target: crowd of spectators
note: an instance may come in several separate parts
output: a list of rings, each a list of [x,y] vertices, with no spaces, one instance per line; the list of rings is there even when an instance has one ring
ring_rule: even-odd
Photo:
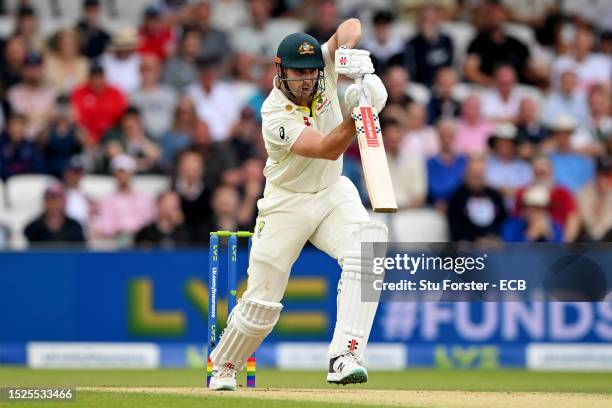
[[[271,59],[282,36],[278,21],[294,21],[323,43],[345,17],[360,16],[365,27],[361,47],[369,50],[390,95],[380,118],[396,195],[401,211],[428,208],[447,218],[450,239],[457,241],[503,240],[511,242],[540,241],[612,240],[612,119],[611,96],[612,60],[612,8],[606,0],[537,1],[491,0],[459,1],[378,0],[368,4],[337,0],[250,0],[196,1],[158,0],[150,3],[132,25],[107,32],[101,21],[99,0],[83,0],[80,20],[43,37],[34,5],[22,0],[15,14],[15,30],[0,42],[0,178],[5,181],[16,175],[32,173],[50,174],[59,180],[44,191],[44,212],[27,226],[24,233],[30,242],[108,240],[124,245],[171,247],[205,243],[211,229],[252,229],[264,183],[262,172],[267,158],[261,135],[260,107],[273,86],[276,68]],[[79,181],[87,174],[113,175],[117,189],[100,200],[93,200],[82,191]],[[132,180],[135,174],[159,174],[171,179],[171,189],[154,198],[133,187]],[[344,156],[344,174],[353,180],[368,205],[357,146],[353,144]],[[453,26],[472,29],[474,35],[462,40]],[[340,95],[349,82],[346,78],[339,83]],[[0,227],[0,243],[9,233]]]

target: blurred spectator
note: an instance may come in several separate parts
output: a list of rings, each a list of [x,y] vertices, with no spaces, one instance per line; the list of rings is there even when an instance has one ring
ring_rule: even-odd
[[[123,115],[118,126],[105,134],[103,144],[107,160],[110,164],[115,157],[127,155],[135,160],[136,166],[135,171],[140,173],[153,172],[159,170],[159,161],[161,157],[161,152],[159,148],[150,138],[144,129],[140,112],[135,107],[129,107]]]
[[[461,2],[454,0],[398,0],[396,1],[399,13],[401,13],[401,17],[412,22],[417,20],[424,10],[432,6],[435,6],[440,14],[440,18],[443,20],[447,20],[453,16]]]
[[[435,84],[432,90],[432,95],[427,105],[428,124],[434,124],[441,118],[453,118],[459,115],[460,105],[458,101],[453,96],[453,90],[457,83],[457,79],[455,71],[449,67],[443,67],[438,70],[435,76]]]
[[[390,172],[398,208],[399,209],[417,208],[421,207],[424,203],[427,190],[427,180],[425,170],[424,157],[411,154],[407,154],[400,149],[402,140],[402,127],[396,120],[385,120],[381,127],[384,129],[383,138]]]
[[[483,117],[481,111],[481,102],[480,97],[476,94],[472,94],[465,99],[461,106],[461,112],[457,127],[457,131],[454,148],[457,153],[468,155],[474,154],[478,155],[485,152],[487,145],[487,141],[495,126]]]
[[[455,191],[461,186],[464,172],[467,162],[467,158],[461,154],[457,154],[454,148],[457,128],[456,123],[450,119],[442,119],[438,122],[437,127],[440,143],[440,152],[435,156],[431,158],[427,161],[428,191],[428,202],[437,210],[445,213],[447,209],[448,201]]]
[[[540,146],[548,137],[548,129],[542,125],[539,118],[539,106],[533,98],[526,97],[521,100],[519,107],[519,111],[517,119],[517,139],[519,150],[519,156],[524,159],[531,159]]]
[[[612,30],[608,29],[601,34],[600,45],[600,52],[605,55],[612,55]]]
[[[612,138],[612,122],[611,97],[610,91],[601,86],[594,86],[590,91],[588,95],[588,102],[589,116],[587,120],[587,129],[592,141],[599,143],[605,143]]]
[[[497,68],[494,73],[494,85],[482,93],[483,114],[489,120],[495,122],[515,122],[518,113],[520,101],[526,96],[517,86],[516,81],[516,75],[514,69],[509,65],[502,65]]]
[[[85,194],[81,186],[81,181],[84,174],[84,164],[82,156],[73,156],[70,160],[65,168],[63,175],[63,179],[66,192],[66,214],[80,223],[85,231],[88,226],[90,217],[94,216],[95,210],[95,202]]]
[[[261,134],[261,124],[256,120],[254,112],[250,108],[246,107],[241,112],[241,116],[234,126],[229,140],[228,141],[230,147],[235,153],[237,160],[241,163],[249,159],[257,156],[257,140]]]
[[[247,23],[249,19],[249,15],[246,2],[242,0],[225,0],[223,1],[219,1],[211,2],[212,10],[212,25],[220,30],[224,32],[230,32],[237,27],[240,27]]]
[[[158,57],[152,54],[143,54],[140,61],[141,84],[139,89],[130,95],[130,103],[139,109],[142,114],[145,130],[155,139],[159,139],[163,133],[169,130],[172,122],[172,114],[177,100],[177,96],[175,90],[169,86],[160,84],[160,80],[162,67],[162,63]]]
[[[578,235],[580,227],[580,220],[577,203],[572,194],[569,190],[555,183],[554,176],[554,171],[550,160],[545,156],[538,156],[533,159],[534,185],[544,186],[548,190],[550,199],[548,208],[553,221],[562,226],[564,230],[564,242],[573,242]],[[516,203],[515,216],[521,214],[523,206],[523,196],[527,187],[518,190],[516,196]]]
[[[593,162],[590,158],[574,152],[571,143],[571,136],[575,129],[575,124],[571,118],[565,117],[559,117],[553,124],[551,129],[554,148],[550,155],[550,159],[554,169],[555,177],[555,181],[561,185],[567,188],[575,194],[587,183],[593,179],[594,175],[594,167]]]
[[[612,241],[612,184],[610,183],[612,171],[612,163],[610,157],[604,156],[597,159],[596,176],[594,181],[587,184],[580,192],[577,197],[580,210],[580,214],[583,222],[583,240],[592,241],[604,241],[608,242]]]
[[[315,17],[310,26],[307,28],[306,33],[314,37],[321,44],[322,44],[329,40],[335,33],[339,23],[336,6],[333,1],[327,0],[323,0],[319,2],[315,15]]]
[[[26,59],[28,52],[27,44],[23,36],[13,35],[6,42],[3,49],[3,59],[0,65],[0,80],[6,91],[7,90],[14,85],[21,82]]]
[[[0,223],[0,249],[10,249],[11,232],[10,228],[4,224]]]
[[[516,22],[528,25],[532,27],[542,27],[547,16],[555,6],[556,0],[540,0],[536,1],[528,0],[501,0],[502,3],[510,14],[512,20]]]
[[[584,126],[587,122],[588,115],[586,97],[584,91],[579,90],[576,74],[573,70],[565,70],[561,75],[558,90],[551,91],[544,102],[543,113],[542,117],[545,124],[550,124],[558,117],[563,115],[572,117],[577,124]]]
[[[172,125],[169,131],[164,134],[160,139],[160,146],[162,150],[162,167],[167,170],[171,169],[178,153],[188,147],[191,143],[191,136],[198,120],[193,102],[187,97],[181,97],[177,103],[174,112]]]
[[[134,189],[131,184],[133,175],[137,169],[136,161],[132,157],[124,155],[120,155],[113,158],[110,167],[117,183],[117,190],[103,197],[99,203],[99,212],[92,222],[92,233],[95,238],[109,238],[114,239],[122,246],[126,245],[125,241],[129,241],[134,233],[152,220],[155,212],[154,201],[148,194]]]
[[[375,13],[373,17],[373,35],[366,36],[363,42],[363,48],[370,51],[372,60],[377,73],[384,73],[390,65],[395,65],[401,63],[404,46],[402,39],[392,31],[392,25],[394,17],[391,11],[385,10],[380,10]]]
[[[252,225],[245,225],[241,224],[238,217],[240,206],[240,199],[239,194],[235,187],[228,185],[222,185],[214,191],[212,199],[213,223],[213,230],[224,230],[228,231],[247,230],[251,229]]]
[[[192,242],[208,242],[209,236],[209,232],[213,230],[212,220],[211,199],[213,191],[204,181],[204,162],[202,156],[199,152],[192,150],[184,150],[178,158],[177,171],[173,185],[174,190],[178,193],[181,204],[181,208],[185,218],[185,224],[189,230],[190,235]]]
[[[184,222],[184,216],[181,209],[180,199],[177,193],[173,191],[165,191],[160,194],[157,199],[157,215],[155,221],[142,228],[136,233],[135,242],[138,247],[145,248],[156,248],[171,249],[185,245],[190,242],[190,237],[189,232]]]
[[[425,160],[439,153],[439,142],[438,137],[434,128],[427,125],[425,109],[417,103],[413,103],[408,106],[406,117],[406,128],[403,142],[402,143],[402,151],[406,153],[419,157]]]
[[[101,58],[100,62],[105,71],[108,82],[122,90],[124,93],[129,94],[137,90],[140,85],[140,56],[137,52],[139,38],[137,32],[131,28],[124,28],[117,31],[113,37],[109,49]]]
[[[239,224],[247,228],[251,228],[256,223],[257,211],[257,201],[262,197],[265,184],[265,179],[263,175],[264,161],[257,159],[246,159],[243,163],[240,169],[240,180],[239,191],[241,200],[237,215]]]
[[[450,37],[440,31],[439,22],[438,9],[434,6],[428,6],[423,9],[419,21],[419,30],[416,36],[408,42],[406,57],[408,61],[406,67],[410,69],[411,64],[414,64],[414,75],[413,80],[429,87],[433,84],[436,74],[440,68],[452,66],[454,49],[452,41]]]
[[[32,53],[27,56],[23,72],[23,82],[15,85],[8,92],[7,96],[13,110],[26,116],[28,124],[27,131],[28,138],[35,139],[39,136],[42,131],[46,129],[54,114],[56,95],[55,91],[44,83],[43,78],[43,59],[41,55]]]
[[[220,30],[213,26],[211,19],[211,2],[207,1],[198,1],[190,8],[189,19],[185,32],[195,30],[200,34],[199,50],[198,55],[198,59],[208,60],[225,61],[232,53],[232,48],[227,35],[224,31]],[[243,25],[238,26],[233,26],[231,30],[236,30]]]
[[[549,191],[545,186],[535,185],[526,190],[522,198],[523,204],[523,208],[520,217],[508,219],[502,228],[502,237],[505,242],[563,242],[563,232],[562,228],[551,216],[549,209],[550,198]]]
[[[486,186],[485,177],[486,166],[484,160],[477,158],[473,158],[467,164],[463,183],[451,197],[449,201],[447,215],[451,236],[454,241],[476,241],[492,239],[498,239],[502,225],[506,217],[506,212],[502,196],[497,190]]]
[[[26,41],[28,50],[33,52],[42,53],[44,50],[44,39],[39,30],[38,18],[37,17],[34,8],[33,8],[26,4],[19,7],[16,13],[15,27],[12,35],[22,36]]]
[[[47,170],[49,174],[61,179],[65,168],[68,163],[73,156],[81,152],[83,139],[82,135],[75,125],[68,98],[64,97],[59,97],[56,103],[55,115],[49,127],[43,132],[41,140],[44,145],[44,152],[47,165]]]
[[[102,28],[99,22],[100,8],[100,0],[83,0],[83,19],[78,22],[76,28],[79,35],[81,52],[87,57],[91,59],[97,58],[103,54],[107,46],[110,41],[110,37],[106,31]]]
[[[561,4],[561,8],[564,14],[579,22],[580,23],[593,25],[601,29],[612,27],[612,11],[608,0],[564,0]]]
[[[495,68],[501,64],[510,65],[523,81],[529,76],[528,70],[529,50],[522,42],[513,37],[506,34],[503,26],[506,21],[506,13],[501,3],[490,1],[486,7],[486,23],[469,45],[464,68],[466,79],[485,87],[493,85]]]
[[[0,137],[0,179],[5,180],[12,175],[31,173],[44,173],[45,167],[43,156],[37,144],[27,139],[26,134],[27,120],[24,115],[17,113],[12,113],[9,117],[5,128]]]
[[[4,129],[6,125],[7,120],[10,115],[12,111],[10,104],[7,99],[2,83],[0,79],[0,129]]]
[[[414,100],[407,94],[407,89],[409,82],[409,72],[400,66],[391,66],[384,76],[384,83],[388,93],[388,98],[386,106],[398,105],[403,108],[407,108]]]
[[[233,125],[239,117],[240,110],[240,106],[234,86],[229,83],[218,81],[219,67],[217,62],[209,60],[199,62],[199,81],[195,83],[188,88],[186,93],[193,101],[196,107],[197,113],[200,120],[205,121],[210,126],[211,134],[214,140],[222,140],[227,138]]]
[[[250,0],[248,3],[250,18],[249,23],[244,26],[236,27],[232,37],[232,42],[233,48],[237,51],[252,54],[265,62],[275,55],[277,47],[279,41],[278,34],[270,24],[271,2],[268,0]],[[224,55],[228,50],[223,50]],[[319,17],[324,19],[324,16]]]
[[[274,79],[277,73],[276,65],[272,63],[268,63],[263,66],[262,72],[258,80],[258,88],[254,95],[248,100],[247,105],[255,115],[257,122],[261,124],[261,108],[264,102],[274,87]]]
[[[531,182],[533,178],[533,173],[529,164],[516,156],[516,150],[517,142],[516,133],[516,128],[511,124],[500,124],[489,139],[489,143],[491,147],[491,154],[487,161],[486,170],[486,180],[488,185],[498,190],[504,197],[509,208],[513,207],[513,202],[515,193],[518,189],[525,186]]]
[[[25,235],[30,244],[55,243],[84,243],[85,239],[81,225],[75,220],[67,216],[65,210],[66,201],[65,196],[65,191],[60,183],[54,183],[45,190],[44,197],[44,210],[41,216],[29,223],[24,230]]]
[[[69,94],[76,86],[81,84],[86,81],[88,73],[88,61],[79,53],[78,32],[70,28],[64,28],[55,33],[50,41],[50,51],[45,58],[44,74],[46,82],[59,94]]]
[[[569,54],[563,55],[557,58],[554,62],[552,67],[553,83],[558,83],[563,73],[570,70],[576,73],[578,80],[580,90],[585,91],[595,83],[602,83],[610,85],[612,66],[612,56],[608,55],[593,53],[594,36],[592,30],[586,26],[580,26],[576,29],[573,47]]]
[[[123,93],[117,88],[107,83],[104,70],[100,65],[94,64],[90,67],[89,77],[88,81],[74,90],[71,96],[71,102],[75,110],[76,118],[77,123],[85,129],[87,133],[87,144],[98,144],[107,130],[114,126],[122,115],[127,106],[127,102]]]
[[[145,8],[142,26],[139,29],[139,51],[143,54],[154,54],[159,60],[164,61],[168,55],[172,54],[174,50],[175,40],[171,27],[167,26],[162,19],[160,6],[152,4]]]
[[[198,53],[199,53],[201,41],[199,32],[195,30],[186,30],[181,37],[178,53],[166,62],[163,77],[163,82],[178,91],[182,91],[188,86],[197,80],[198,75],[197,64]]]

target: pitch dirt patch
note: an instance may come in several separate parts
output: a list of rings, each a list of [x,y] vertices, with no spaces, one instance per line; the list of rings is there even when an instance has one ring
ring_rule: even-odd
[[[431,391],[385,390],[365,390],[342,388],[336,390],[324,389],[287,389],[269,388],[243,389],[233,392],[212,392],[205,389],[195,388],[152,388],[142,387],[138,388],[124,387],[79,387],[78,390],[96,392],[166,394],[174,394],[196,396],[221,396],[225,395],[238,398],[283,400],[321,402],[331,402],[375,406],[391,406],[439,408],[549,408],[573,408],[581,406],[592,408],[612,408],[612,396],[595,394],[567,393],[498,392]]]

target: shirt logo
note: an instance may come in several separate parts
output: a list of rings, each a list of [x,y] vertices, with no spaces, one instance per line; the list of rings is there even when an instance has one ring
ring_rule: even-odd
[[[281,140],[284,140],[285,138],[285,132],[284,127],[280,127],[279,132],[279,136]]]
[[[314,48],[315,47],[306,41],[302,43],[299,48],[299,54],[302,55],[311,55],[315,53]]]
[[[307,126],[311,126],[311,124],[308,119],[309,118],[305,116],[303,117],[304,123]]]

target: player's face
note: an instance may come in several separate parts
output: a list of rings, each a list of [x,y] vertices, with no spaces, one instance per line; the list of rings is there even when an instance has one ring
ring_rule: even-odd
[[[315,91],[316,84],[318,77],[318,69],[293,69],[287,68],[287,85],[294,95],[302,102],[308,99],[310,99]]]

